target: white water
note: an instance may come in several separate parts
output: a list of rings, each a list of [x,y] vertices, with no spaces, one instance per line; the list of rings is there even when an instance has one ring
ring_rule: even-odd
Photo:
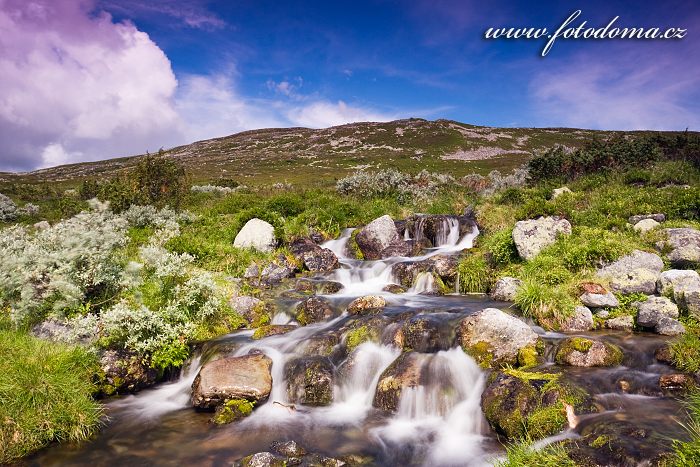
[[[429,272],[420,272],[416,278],[413,285],[407,292],[417,294],[423,294],[435,292],[436,289],[435,284],[435,280],[433,274]]]
[[[402,391],[398,413],[386,425],[373,430],[373,434],[382,442],[389,445],[399,445],[408,443],[421,448],[425,455],[425,465],[486,465],[487,461],[481,447],[486,431],[486,427],[480,407],[480,398],[485,382],[483,374],[477,364],[458,347],[432,355],[427,355],[422,367],[422,377],[429,383],[412,388],[407,388]]]

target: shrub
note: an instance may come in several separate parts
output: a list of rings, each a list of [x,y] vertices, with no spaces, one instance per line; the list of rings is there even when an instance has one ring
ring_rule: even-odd
[[[518,289],[515,300],[515,304],[521,309],[524,315],[533,318],[536,322],[544,327],[556,329],[564,320],[572,314],[576,303],[565,288],[561,287],[554,287],[530,280],[526,280]]]
[[[459,285],[459,289],[460,293],[486,293],[492,280],[492,273],[483,255],[476,252],[463,258],[458,265]]]
[[[456,182],[453,177],[449,175],[429,172],[424,170],[414,176],[403,173],[395,169],[386,169],[371,173],[360,171],[339,180],[336,184],[336,192],[345,195],[351,195],[363,198],[383,197],[388,198],[395,198],[402,203],[425,200],[435,195],[438,190],[452,185]]]
[[[217,194],[219,195],[233,193],[236,189],[231,187],[214,185],[193,185],[189,190],[195,193],[200,193]]]
[[[96,356],[81,348],[40,340],[19,332],[0,330],[0,421],[0,464],[8,463],[48,444],[55,441],[81,441],[89,438],[98,427],[102,408],[91,397],[95,389],[92,378],[98,368]]]
[[[490,253],[492,262],[498,266],[503,266],[518,261],[519,256],[512,236],[512,229],[505,228],[485,238],[483,244],[484,248]]]
[[[184,168],[173,159],[165,157],[161,150],[157,155],[152,155],[148,154],[140,160],[135,169],[136,190],[142,195],[145,202],[159,205],[170,204],[178,208],[185,191],[185,173]]]

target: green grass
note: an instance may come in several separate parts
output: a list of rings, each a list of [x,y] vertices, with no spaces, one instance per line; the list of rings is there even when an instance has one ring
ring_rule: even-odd
[[[532,441],[526,439],[522,441],[506,446],[506,459],[496,463],[496,466],[501,467],[575,467],[576,463],[570,458],[565,449],[561,444],[551,444],[539,449],[534,449]]]
[[[685,402],[689,417],[689,421],[683,424],[687,432],[689,439],[688,441],[679,441],[675,440],[673,444],[673,456],[664,464],[669,467],[692,467],[700,465],[700,391],[696,390],[689,394]]]
[[[693,321],[689,320],[685,323],[686,329],[686,333],[673,341],[670,346],[674,366],[680,370],[689,373],[695,373],[700,371],[700,325]]]
[[[59,441],[81,441],[89,438],[98,428],[102,411],[101,406],[91,398],[95,388],[92,379],[98,369],[95,356],[83,349],[40,340],[19,332],[0,330],[0,464],[22,457],[52,442]]]

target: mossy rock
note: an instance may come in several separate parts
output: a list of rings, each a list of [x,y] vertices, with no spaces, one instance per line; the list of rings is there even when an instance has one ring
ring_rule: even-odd
[[[358,244],[356,239],[357,235],[362,229],[356,229],[352,232],[347,244],[347,249],[349,254],[356,259],[360,260],[364,260],[364,255]]]
[[[363,343],[369,341],[378,342],[380,336],[378,330],[366,324],[364,324],[349,331],[345,337],[345,344],[348,352],[352,352],[356,348]]]
[[[228,424],[246,417],[250,415],[255,407],[255,403],[244,399],[230,399],[217,407],[214,417],[212,418],[212,422],[218,425]]]
[[[619,365],[622,361],[624,356],[622,350],[617,346],[606,342],[580,337],[571,337],[563,340],[560,344],[555,357],[557,363],[574,366],[591,367],[606,367]]]
[[[287,394],[290,401],[296,403],[313,406],[325,406],[331,404],[333,399],[334,383],[334,369],[332,364],[328,358],[319,356],[314,356],[310,357],[302,357],[289,361],[285,367],[285,378],[287,382]]]
[[[482,395],[482,408],[489,423],[496,432],[510,439],[518,439],[528,436],[533,439],[540,439],[557,433],[565,428],[567,421],[564,402],[573,406],[577,412],[588,411],[593,408],[590,397],[583,389],[563,379],[562,374],[509,369],[492,373],[489,379],[487,387]]]
[[[297,326],[293,325],[266,325],[260,327],[256,329],[252,336],[253,339],[258,340],[266,337],[283,334],[297,329]]]

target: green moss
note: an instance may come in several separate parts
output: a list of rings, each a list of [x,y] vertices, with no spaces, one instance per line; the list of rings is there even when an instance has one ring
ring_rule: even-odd
[[[360,229],[356,229],[352,231],[349,241],[348,239],[347,246],[350,252],[356,259],[360,260],[364,260],[364,255],[362,251],[357,243],[356,238],[357,235],[360,231]]]
[[[589,443],[590,446],[597,449],[609,444],[611,438],[607,435],[601,435],[599,436]]]
[[[251,415],[256,403],[241,399],[230,399],[216,409],[216,413],[212,419],[212,422],[218,425],[228,424]]]
[[[377,340],[378,338],[376,331],[367,326],[368,325],[363,325],[348,332],[345,343],[347,348],[348,352],[351,352],[357,347],[364,342]]]
[[[564,406],[560,401],[555,404],[543,407],[539,407],[528,415],[525,422],[528,433],[534,439],[540,439],[558,433],[564,429],[567,424],[567,420]]]
[[[528,346],[519,350],[517,360],[519,366],[524,367],[531,367],[535,366],[539,364],[541,359],[535,346]]]
[[[494,357],[493,354],[493,349],[491,345],[484,341],[480,341],[470,346],[463,346],[464,352],[468,354],[483,368],[490,368]]]
[[[579,352],[585,353],[590,349],[593,344],[593,341],[589,339],[577,337],[574,337],[568,341],[571,347],[575,350]]]

